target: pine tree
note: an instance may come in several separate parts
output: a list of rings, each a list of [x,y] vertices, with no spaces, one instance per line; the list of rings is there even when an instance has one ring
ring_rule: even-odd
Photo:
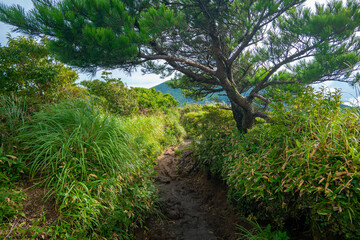
[[[26,13],[20,6],[12,6],[0,5],[0,19],[4,22],[14,25],[17,31],[35,36],[48,36],[50,50],[56,54],[62,62],[88,70],[94,70],[98,67],[107,69],[120,68],[130,71],[138,66],[144,67],[145,72],[155,72],[166,76],[176,72],[178,84],[204,94],[225,91],[231,102],[231,108],[239,130],[245,131],[251,128],[256,117],[268,118],[267,114],[253,106],[255,100],[267,103],[271,100],[262,95],[263,89],[284,85],[320,82],[334,79],[346,82],[353,82],[357,78],[353,72],[359,65],[359,39],[360,3],[356,0],[349,0],[346,5],[339,1],[333,1],[327,5],[317,5],[315,11],[302,7],[305,0],[132,0],[33,0],[35,8]]]

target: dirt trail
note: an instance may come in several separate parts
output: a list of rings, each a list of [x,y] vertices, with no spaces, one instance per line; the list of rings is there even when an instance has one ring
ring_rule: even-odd
[[[236,239],[236,224],[239,224],[238,218],[231,208],[226,198],[226,186],[220,180],[208,179],[207,175],[201,171],[192,156],[192,150],[183,150],[180,158],[176,156],[175,150],[188,146],[191,142],[187,140],[184,144],[176,148],[173,147],[166,150],[158,159],[158,165],[154,166],[158,174],[156,177],[156,183],[158,187],[160,196],[160,207],[164,217],[160,219],[158,216],[153,216],[147,221],[146,226],[149,230],[140,229],[136,234],[136,239],[161,240],[191,240]]]

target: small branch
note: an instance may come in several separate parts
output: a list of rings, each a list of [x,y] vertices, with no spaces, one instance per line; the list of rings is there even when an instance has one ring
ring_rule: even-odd
[[[205,72],[214,76],[216,75],[216,71],[215,71],[208,67],[199,63],[186,59],[181,58],[167,55],[145,55],[140,53],[139,56],[139,57],[144,58],[150,60],[167,60],[171,61],[180,62],[186,64],[190,66],[195,67],[204,71]]]
[[[308,47],[284,60],[273,67],[270,72],[269,71],[266,75],[258,85],[253,89],[249,95],[252,96],[254,96],[254,94],[265,88],[264,85],[270,78],[280,67],[296,60],[298,60],[302,58],[304,56],[301,56],[312,50],[316,47],[314,46],[310,46],[312,47]]]
[[[205,88],[203,86],[200,90],[199,88],[199,92],[203,92],[201,91],[207,92],[207,94],[221,92],[225,91],[224,90],[223,88],[214,89],[210,88]]]
[[[257,94],[252,95],[255,97],[265,102],[265,103],[270,104],[271,102],[271,101],[263,96],[256,93]]]
[[[234,61],[239,55],[247,46],[256,33],[260,28],[259,27],[261,23],[264,19],[264,11],[259,18],[259,20],[257,24],[256,24],[250,34],[247,32],[246,34],[240,42],[235,48],[231,54],[230,55],[227,61],[228,61],[228,65],[231,65]]]
[[[263,87],[264,88],[265,88],[272,85],[277,85],[286,84],[290,84],[299,83],[299,81],[272,81],[274,82],[269,82],[264,84]]]
[[[243,50],[247,47],[248,47],[251,40],[261,28],[265,26],[273,21],[292,7],[293,7],[301,3],[302,2],[297,2],[289,5],[280,10],[275,14],[271,17],[271,13],[270,15],[269,13],[264,16],[265,11],[260,16],[258,21],[254,26],[250,34],[247,32],[236,48],[233,51],[230,55],[228,59],[228,64],[231,65]]]
[[[181,66],[174,61],[172,61],[168,60],[169,65],[173,67],[175,69],[179,71],[192,79],[193,83],[195,80],[195,82],[211,84],[215,85],[219,84],[218,80],[215,78],[207,78],[200,74],[198,74],[186,68]]]

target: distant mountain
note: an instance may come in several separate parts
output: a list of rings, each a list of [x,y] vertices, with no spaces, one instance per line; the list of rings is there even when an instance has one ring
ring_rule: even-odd
[[[212,103],[214,102],[211,98],[211,97],[207,97],[202,101],[195,101],[195,100],[191,98],[185,97],[182,95],[181,89],[177,88],[178,89],[174,89],[170,87],[165,82],[153,87],[153,88],[163,93],[164,94],[168,93],[172,95],[178,102],[179,100],[179,105],[183,105],[184,103],[193,104],[191,103],[204,104]],[[230,101],[229,100],[225,94],[225,92],[223,93],[219,92],[221,93],[214,93],[212,97],[216,98],[218,98],[221,102],[225,102],[225,104],[230,105]]]
[[[168,93],[172,95],[178,102],[179,100],[179,105],[183,105],[184,103],[193,104],[191,103],[204,104],[212,103],[214,102],[210,97],[206,97],[203,101],[195,101],[195,100],[191,98],[187,98],[182,95],[181,89],[177,88],[178,89],[174,89],[170,87],[165,82],[153,87],[153,88],[165,94]],[[225,94],[225,92],[221,93],[216,93],[212,96],[214,97],[218,97],[219,101],[225,102],[226,105],[230,105],[230,101],[229,100]],[[341,109],[342,108],[357,108],[360,112],[360,107],[354,106],[356,107],[346,104],[340,104]],[[247,92],[243,93],[244,96],[247,96],[251,90],[247,91]]]

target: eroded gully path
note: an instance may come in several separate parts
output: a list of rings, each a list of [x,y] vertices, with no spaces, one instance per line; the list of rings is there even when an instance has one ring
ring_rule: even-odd
[[[159,190],[160,204],[160,208],[164,217],[160,218],[157,216],[150,217],[146,224],[148,231],[142,229],[137,231],[135,239],[152,240],[191,240],[236,239],[236,224],[239,224],[238,217],[232,210],[226,198],[226,188],[225,184],[218,180],[208,178],[206,174],[201,171],[192,156],[192,150],[183,150],[180,157],[175,155],[175,150],[183,148],[189,145],[191,141],[186,141],[182,146],[168,148],[158,159],[158,164],[154,167],[157,172],[156,183]]]

